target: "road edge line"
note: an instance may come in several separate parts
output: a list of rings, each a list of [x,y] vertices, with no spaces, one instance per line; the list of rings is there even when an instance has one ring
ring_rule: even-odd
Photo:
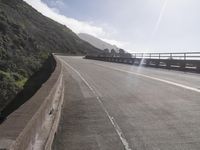
[[[64,60],[60,59],[62,63],[63,62],[65,64],[75,72],[78,74],[78,75],[86,85],[93,93],[96,97],[102,108],[106,114],[114,128],[118,135],[125,149],[126,150],[132,150],[129,145],[129,144],[126,139],[121,129],[115,120],[114,117],[111,116],[104,105],[101,99],[97,94],[95,91],[84,78],[78,71],[66,62]]]
[[[96,64],[96,65],[106,68],[112,69],[118,71],[127,73],[135,75],[146,78],[154,80],[165,83],[179,87],[189,90],[200,93],[200,90],[189,86],[174,82],[163,79],[158,78],[149,76],[147,75],[142,74],[138,73],[133,73],[135,72],[128,71],[121,69],[107,66],[99,64]]]

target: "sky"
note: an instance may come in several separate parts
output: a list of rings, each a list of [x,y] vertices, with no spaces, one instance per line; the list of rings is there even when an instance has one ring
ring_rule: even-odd
[[[189,52],[196,51],[200,52],[200,0],[24,0],[44,15],[60,23],[65,25],[71,29],[76,33],[87,33],[97,37],[105,41],[131,52]]]

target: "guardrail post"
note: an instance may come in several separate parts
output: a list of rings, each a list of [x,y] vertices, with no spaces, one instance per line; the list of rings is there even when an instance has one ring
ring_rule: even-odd
[[[184,58],[183,62],[181,62],[180,68],[181,70],[185,70],[186,68],[186,56],[187,58],[186,53],[184,53]]]
[[[170,59],[173,59],[173,56],[171,52],[170,55]]]
[[[139,59],[139,64],[137,65],[142,65],[142,59],[143,58]]]
[[[186,60],[186,53],[184,53],[184,60]]]
[[[170,60],[167,60],[166,64],[166,68],[169,69],[171,68],[171,64]]]
[[[198,73],[200,73],[200,62],[198,63],[197,64],[196,68]]]
[[[144,65],[149,66],[150,64],[150,60],[148,59],[146,59],[146,64]]]

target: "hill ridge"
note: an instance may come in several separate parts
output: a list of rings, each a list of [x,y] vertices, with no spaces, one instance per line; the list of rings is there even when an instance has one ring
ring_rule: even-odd
[[[0,92],[0,110],[4,106],[14,98],[18,92],[22,90],[24,85],[29,78],[40,69],[45,61],[49,56],[52,52],[65,53],[72,55],[84,55],[88,53],[97,53],[101,51],[87,42],[83,41],[71,30],[65,26],[60,24],[56,22],[51,19],[44,16],[25,2],[21,0],[0,0]]]

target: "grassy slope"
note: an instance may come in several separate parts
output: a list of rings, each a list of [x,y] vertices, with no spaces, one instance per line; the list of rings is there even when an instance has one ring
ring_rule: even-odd
[[[89,53],[96,53],[101,51],[88,43],[78,38],[78,36],[66,27],[48,18],[43,16],[30,6],[21,0],[0,0],[0,109],[13,99],[19,91],[23,90],[23,86],[30,77],[36,72],[40,69],[43,63],[48,57],[50,53],[55,52],[62,52],[73,55],[79,55]]]

